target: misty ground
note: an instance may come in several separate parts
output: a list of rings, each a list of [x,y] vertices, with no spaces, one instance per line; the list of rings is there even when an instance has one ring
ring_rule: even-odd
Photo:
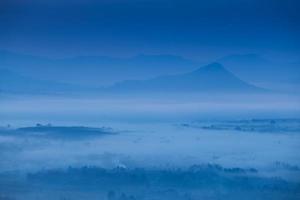
[[[13,97],[13,98],[2,99],[0,139],[0,199],[71,199],[107,199],[111,200],[156,199],[176,199],[180,200],[205,199],[298,199],[300,188],[300,123],[296,100],[285,103],[284,97],[263,106],[258,101],[255,105],[253,99],[242,101],[240,97],[237,105],[233,100],[231,104],[211,103],[183,97],[182,101],[135,100],[83,99]]]

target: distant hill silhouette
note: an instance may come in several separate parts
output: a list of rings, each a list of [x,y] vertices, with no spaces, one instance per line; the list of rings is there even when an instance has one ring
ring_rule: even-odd
[[[54,81],[63,82],[88,86],[97,86],[110,85],[116,82],[124,80],[133,79],[142,80],[168,74],[173,74],[187,72],[196,68],[198,64],[192,61],[179,56],[167,55],[141,55],[125,58],[118,58],[102,56],[82,56],[60,59],[53,59],[35,56],[25,55],[4,51],[0,51],[0,67],[28,76],[39,79],[45,79]]]
[[[241,93],[248,92],[260,92],[265,91],[262,89],[247,83],[243,81],[227,70],[219,63],[213,63],[206,66],[200,68],[194,71],[187,73],[176,75],[163,76],[143,81],[135,80],[122,81],[106,89],[107,91],[122,92],[153,92],[151,93],[160,92],[172,92],[176,93],[185,92],[194,92],[198,93],[213,92],[237,92]]]
[[[46,80],[50,80],[56,82],[63,82],[71,84],[93,87],[109,86],[117,82],[128,80],[141,80],[152,79],[159,76],[180,74],[189,72],[198,68],[199,63],[179,56],[169,55],[145,55],[143,54],[126,58],[118,58],[103,56],[80,56],[60,59],[56,59],[27,55],[5,51],[0,51],[0,67],[35,79]],[[246,82],[262,87],[280,91],[293,92],[297,91],[300,86],[300,62],[276,62],[269,60],[258,54],[234,54],[217,59],[216,62],[220,63],[227,69]]]
[[[150,93],[196,93],[203,94],[212,92],[225,93],[232,92],[237,93],[262,92],[264,90],[243,81],[227,70],[221,65],[217,63],[213,63],[190,72],[181,74],[160,76],[156,78],[144,80],[128,80],[119,82],[111,86],[100,89],[96,87],[86,87],[58,82],[53,81],[36,79],[31,77],[24,76],[8,70],[0,70],[0,91],[6,93],[37,94],[67,94],[71,93],[82,94],[87,93],[101,94],[112,93],[110,94],[131,93],[141,94]]]
[[[73,92],[78,92],[83,89],[82,87],[74,85],[63,83],[45,80],[42,80],[29,77],[21,75],[17,73],[4,69],[0,69],[0,92],[2,93],[6,93],[29,94],[63,94]]]
[[[274,62],[267,59],[257,54],[236,54],[223,57],[217,61],[222,64],[229,70],[245,81],[264,87],[285,91],[296,91],[295,89],[299,88],[300,84],[300,62]]]

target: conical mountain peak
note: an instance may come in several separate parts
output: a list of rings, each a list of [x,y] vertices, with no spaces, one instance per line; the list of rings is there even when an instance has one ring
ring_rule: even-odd
[[[228,71],[219,63],[215,62],[210,64],[209,64],[198,69],[197,71],[218,71],[222,70],[223,71]]]

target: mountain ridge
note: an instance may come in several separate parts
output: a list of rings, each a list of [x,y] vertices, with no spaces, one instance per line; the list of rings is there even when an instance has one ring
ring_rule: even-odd
[[[218,63],[211,63],[211,64],[201,67],[194,71],[182,74],[161,76],[156,78],[141,81],[137,80],[132,80],[122,81],[111,86],[106,88],[107,91],[112,90],[112,91],[129,92],[183,92],[230,92],[251,92],[262,92],[264,89],[255,86],[247,83],[243,81],[237,77]]]
[[[1,69],[0,67],[0,89],[1,93],[24,94],[66,94],[74,92],[80,91],[83,89],[81,86],[69,84],[68,83],[58,82],[47,80],[38,79],[21,75],[12,71],[5,69]],[[85,90],[88,88],[84,88]]]

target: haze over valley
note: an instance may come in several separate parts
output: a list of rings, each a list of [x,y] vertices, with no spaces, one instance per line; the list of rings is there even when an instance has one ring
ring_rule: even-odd
[[[47,0],[39,1],[1,0],[0,6],[0,200],[207,200],[298,200],[300,195],[300,39],[299,2],[295,0],[278,1],[270,0],[212,0],[208,1],[188,0],[75,0]]]

